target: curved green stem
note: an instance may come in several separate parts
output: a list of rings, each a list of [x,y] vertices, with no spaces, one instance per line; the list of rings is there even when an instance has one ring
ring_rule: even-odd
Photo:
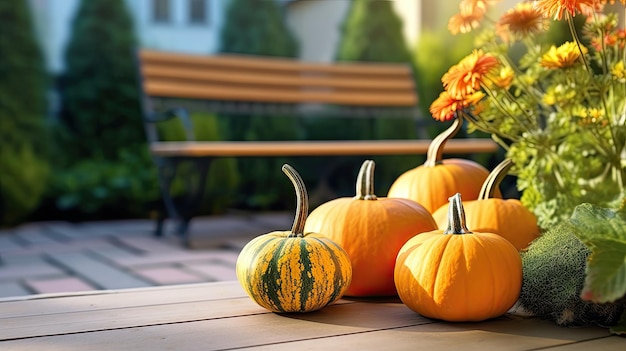
[[[308,205],[309,207],[308,194],[306,188],[302,179],[296,170],[291,166],[285,163],[282,167],[282,171],[286,174],[294,186],[296,195],[296,207],[295,216],[291,231],[288,237],[304,237],[304,228],[308,213]]]
[[[374,192],[374,170],[375,162],[372,160],[367,160],[363,162],[357,177],[356,188],[356,195],[353,199],[366,200],[376,200],[377,198]]]
[[[492,171],[488,176],[482,186],[477,199],[480,200],[485,200],[493,197],[494,193],[498,188],[501,182],[507,174],[510,169],[513,165],[513,161],[507,158],[495,167]]]
[[[465,212],[464,211],[461,199],[461,193],[456,193],[455,195],[449,198],[448,219],[448,224],[447,228],[444,232],[444,234],[470,234],[472,233],[466,226]]]
[[[454,120],[452,125],[447,129],[435,137],[429,146],[427,153],[427,158],[423,166],[429,167],[433,167],[442,162],[443,158],[443,149],[445,145],[448,140],[456,135],[461,128],[463,123],[463,119],[460,114]]]

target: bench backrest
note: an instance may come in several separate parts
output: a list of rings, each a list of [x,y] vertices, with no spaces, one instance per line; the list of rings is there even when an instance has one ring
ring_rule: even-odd
[[[318,103],[348,106],[383,107],[416,107],[417,99],[411,67],[404,64],[363,63],[335,63],[331,64],[309,63],[291,59],[236,55],[203,56],[143,50],[138,53],[143,83],[144,93],[151,97],[175,98],[258,103],[295,104]]]

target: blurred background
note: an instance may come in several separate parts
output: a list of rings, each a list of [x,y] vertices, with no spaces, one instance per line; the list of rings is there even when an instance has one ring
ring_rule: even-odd
[[[161,207],[156,168],[148,152],[141,114],[137,69],[132,52],[138,48],[207,55],[229,53],[290,57],[312,62],[354,61],[405,62],[413,67],[419,100],[420,130],[389,128],[366,121],[359,123],[335,119],[309,134],[321,139],[379,139],[430,138],[448,126],[432,120],[427,108],[442,90],[440,79],[447,69],[471,51],[473,39],[470,35],[451,36],[447,30],[448,18],[458,11],[458,2],[426,0],[12,0],[0,0],[0,226],[12,226],[26,221],[49,220],[79,220],[152,217]],[[200,214],[217,214],[232,210],[291,210],[294,202],[293,188],[280,171],[281,163],[290,162],[301,173],[309,190],[317,187],[319,165],[329,160],[313,158],[224,159],[213,163]],[[198,140],[294,140],[301,135],[296,124],[286,123],[278,116],[243,116],[234,124],[222,115],[193,114]],[[395,177],[425,161],[421,156],[376,157],[376,192],[383,197]],[[363,158],[341,158],[328,178],[332,196],[353,196],[356,173]],[[167,125],[167,139],[185,139],[182,125]],[[500,5],[502,9],[508,8],[516,1],[504,0]],[[489,154],[476,161],[489,166]]]

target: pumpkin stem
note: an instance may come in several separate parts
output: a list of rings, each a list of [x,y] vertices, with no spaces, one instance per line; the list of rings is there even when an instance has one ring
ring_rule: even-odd
[[[448,140],[456,135],[462,126],[463,122],[463,118],[459,116],[453,120],[453,124],[447,129],[435,137],[430,144],[427,153],[427,157],[424,165],[428,167],[433,167],[437,165],[442,163],[443,157],[443,149],[445,145]]]
[[[493,197],[494,193],[498,188],[501,182],[507,174],[509,170],[513,165],[513,161],[507,158],[495,167],[488,176],[482,186],[477,199],[480,200],[485,200]]]
[[[377,198],[374,192],[374,185],[373,183],[375,162],[372,160],[367,160],[363,162],[357,177],[356,188],[356,195],[353,199],[364,200],[376,200]]]
[[[465,214],[462,203],[460,193],[456,193],[455,195],[449,198],[448,220],[448,224],[447,228],[444,232],[444,234],[471,234],[472,232],[467,228],[466,223]]]
[[[294,186],[296,195],[296,207],[295,216],[291,231],[288,237],[304,237],[304,228],[308,213],[308,205],[309,207],[308,194],[306,188],[302,179],[296,170],[291,166],[285,163],[282,167],[282,171],[286,174]]]

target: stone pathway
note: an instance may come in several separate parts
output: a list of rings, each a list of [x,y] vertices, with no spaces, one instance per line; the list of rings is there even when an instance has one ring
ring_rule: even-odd
[[[190,248],[184,248],[173,234],[158,238],[151,235],[155,224],[149,220],[132,220],[82,223],[54,222],[28,223],[15,228],[0,230],[0,298],[45,293],[71,292],[104,289],[116,289],[232,280],[236,280],[235,263],[240,250],[253,237],[276,230],[290,230],[293,214],[281,213],[271,213],[244,216],[236,215],[197,218],[192,221],[190,229]]]

